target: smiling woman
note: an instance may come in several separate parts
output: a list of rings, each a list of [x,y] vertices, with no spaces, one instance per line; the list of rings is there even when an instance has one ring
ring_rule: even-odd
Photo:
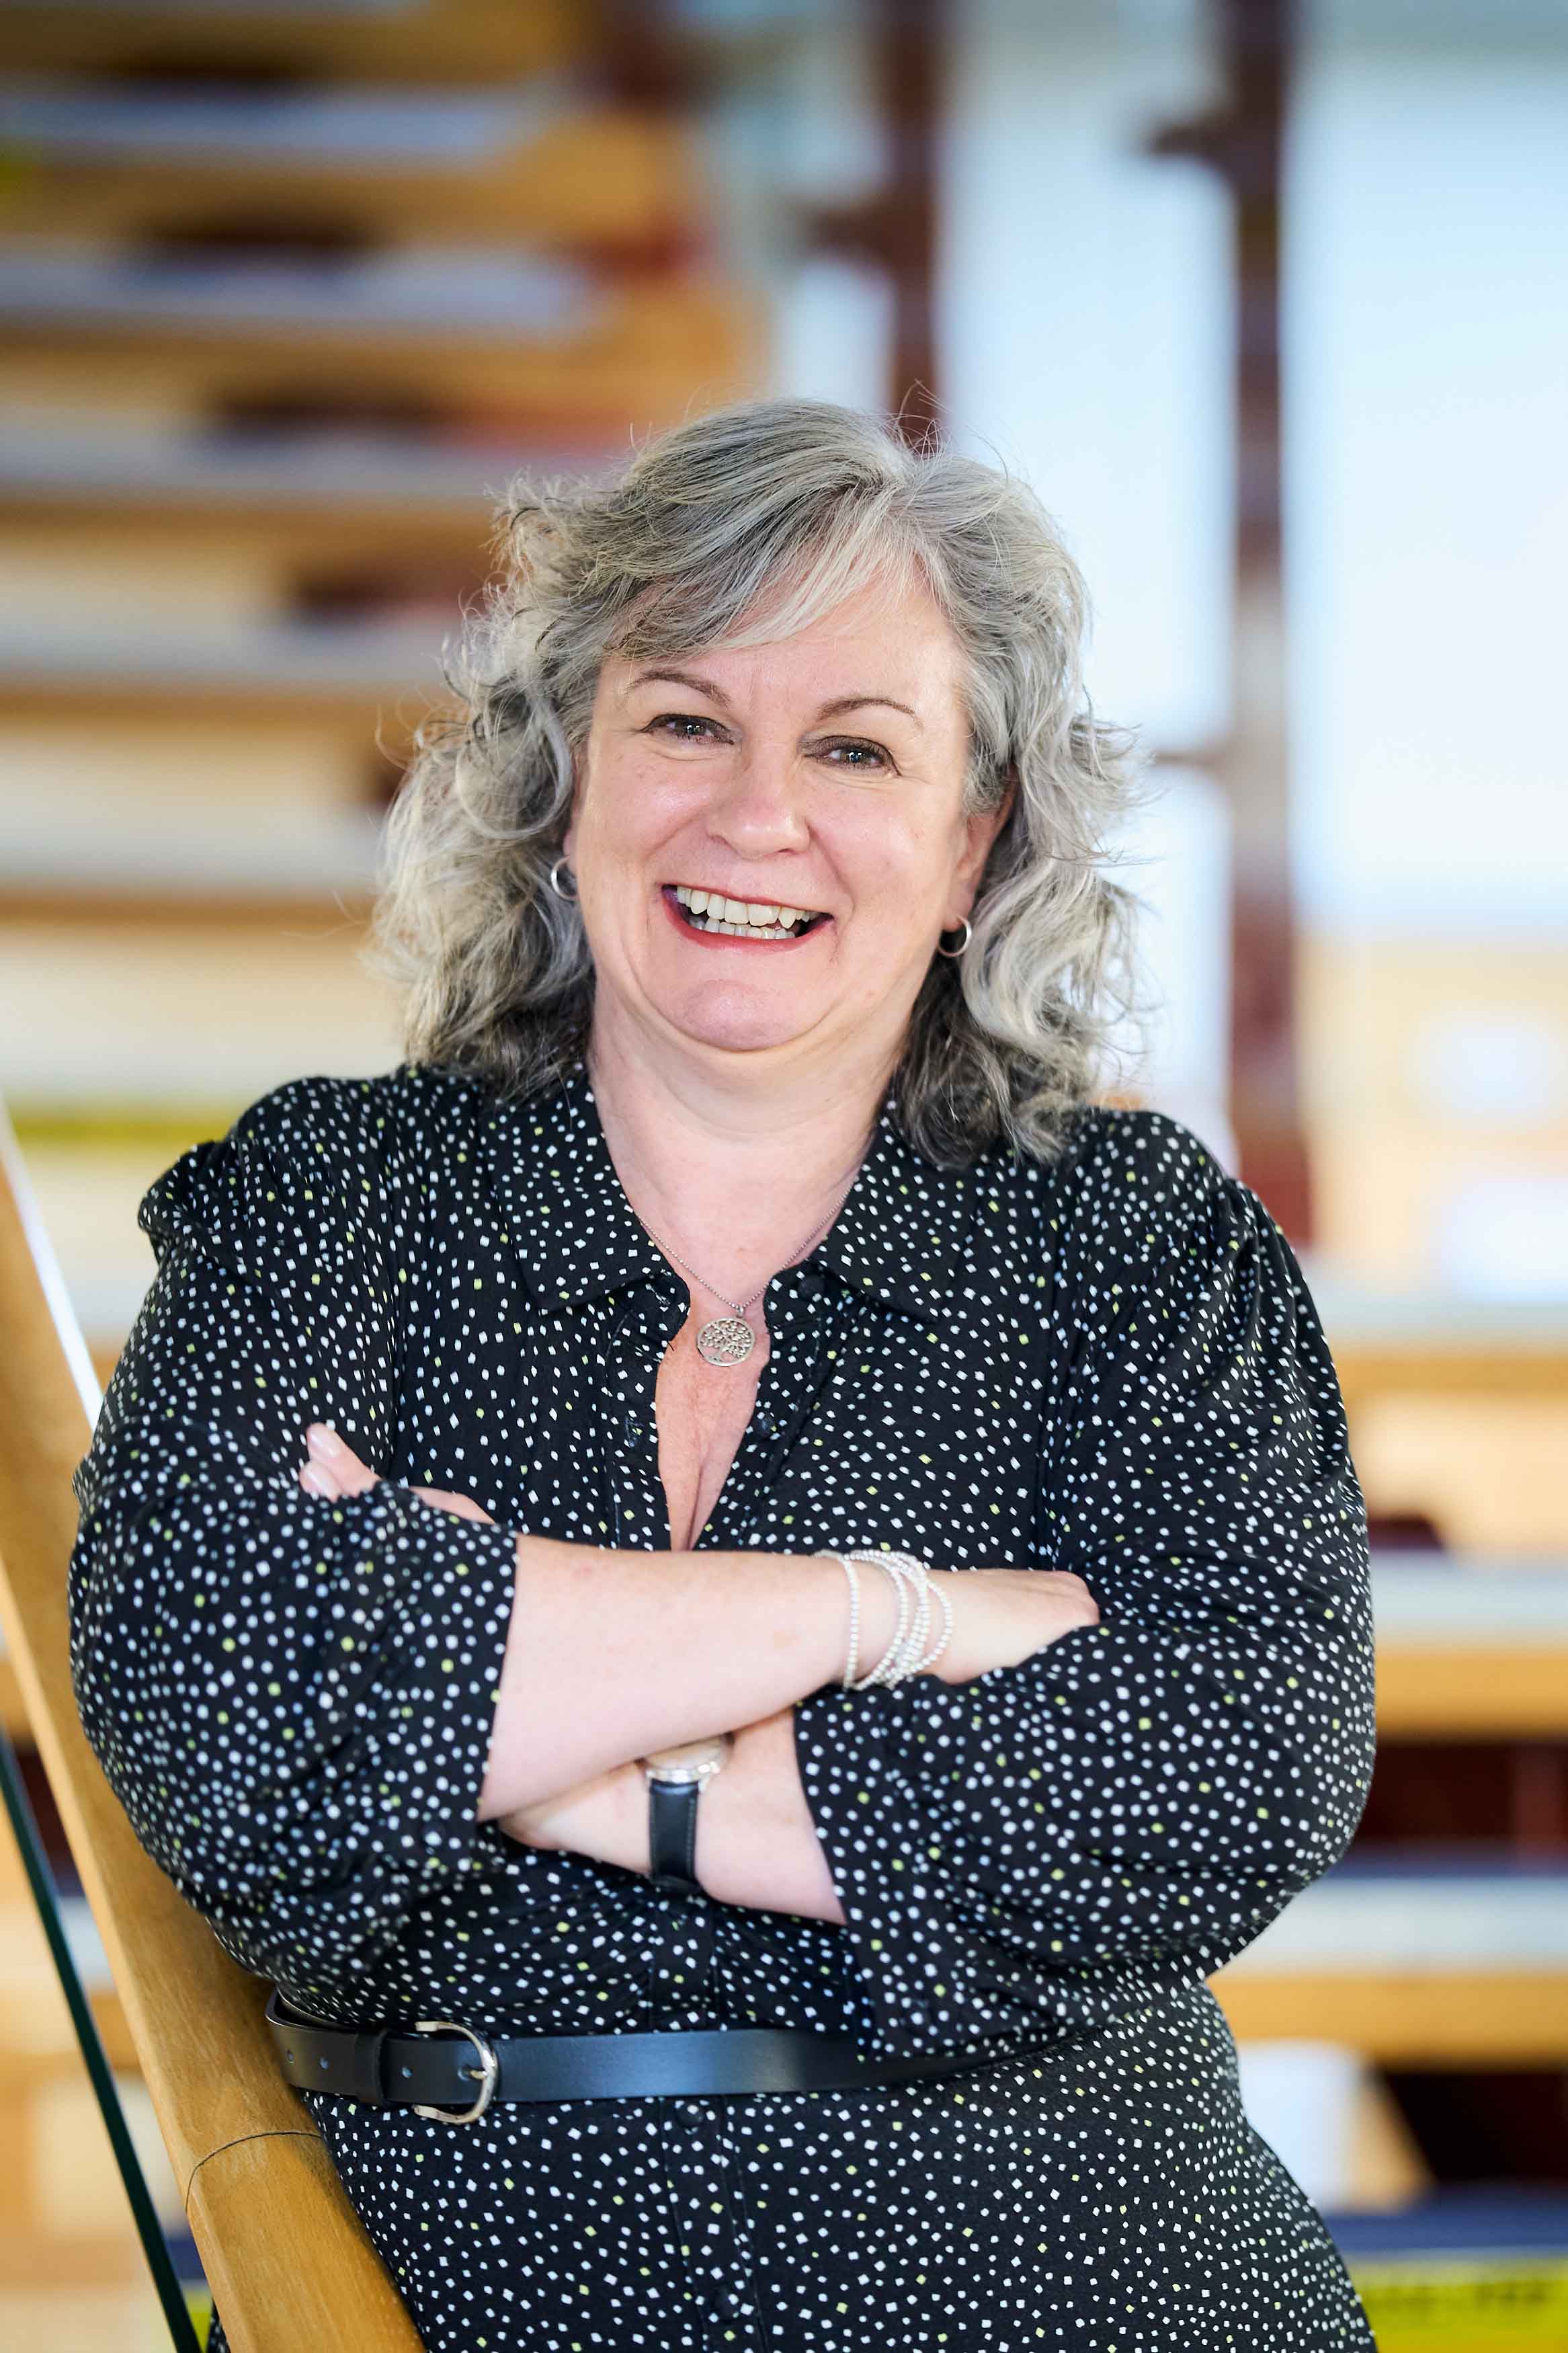
[[[670,2353],[970,2353],[1042,2342],[1146,2353],[1369,2353],[1366,2321],[1321,2220],[1247,2120],[1225,2017],[1204,1982],[1344,1850],[1367,1793],[1373,1725],[1366,1527],[1333,1369],[1300,1270],[1263,1204],[1173,1120],[1096,1103],[1108,1034],[1131,997],[1131,902],[1106,868],[1103,835],[1133,792],[1122,749],[1082,698],[1079,577],[1024,485],[846,409],[784,400],[720,410],[648,445],[617,482],[514,495],[508,567],[468,647],[466,722],[428,745],[394,809],[377,950],[405,991],[407,1060],[376,1078],[290,1080],[160,1176],[140,1210],[160,1263],[79,1474],[72,1648],[84,1724],[141,1839],[244,1965],[273,1979],[279,2052],[432,2353],[657,2347]]]

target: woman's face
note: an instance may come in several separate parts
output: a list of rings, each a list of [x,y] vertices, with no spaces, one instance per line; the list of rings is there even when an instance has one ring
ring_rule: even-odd
[[[595,1023],[624,1020],[667,1043],[827,1062],[843,1048],[891,1063],[941,933],[962,923],[1005,810],[966,818],[960,805],[967,744],[956,640],[924,588],[879,608],[872,591],[860,592],[805,631],[773,644],[643,664],[613,655],[602,669],[566,843],[596,972]],[[710,930],[715,898],[723,904],[735,930]],[[710,894],[696,920],[684,897]],[[781,923],[790,910],[813,920]]]

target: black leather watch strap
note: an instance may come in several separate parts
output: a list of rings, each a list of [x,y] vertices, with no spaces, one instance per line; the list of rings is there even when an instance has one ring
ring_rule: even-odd
[[[698,1808],[702,1784],[697,1780],[676,1783],[649,1779],[650,1878],[655,1885],[690,1894],[705,1893],[695,1874],[694,1861]]]

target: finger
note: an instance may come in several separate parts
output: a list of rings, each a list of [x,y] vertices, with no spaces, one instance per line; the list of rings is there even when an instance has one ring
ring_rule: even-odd
[[[416,1486],[410,1491],[418,1498],[454,1515],[489,1525],[495,1525],[489,1515],[471,1499],[450,1492]]]
[[[456,1493],[445,1495],[442,1499],[445,1507],[458,1516],[486,1525],[493,1525],[489,1515],[471,1498]]]
[[[361,1494],[377,1483],[376,1474],[369,1469],[330,1425],[313,1424],[307,1429],[306,1437],[311,1459],[334,1481],[339,1494]]]
[[[298,1475],[300,1485],[314,1496],[330,1500],[338,1500],[340,1491],[336,1483],[321,1465],[312,1460],[300,1466]]]

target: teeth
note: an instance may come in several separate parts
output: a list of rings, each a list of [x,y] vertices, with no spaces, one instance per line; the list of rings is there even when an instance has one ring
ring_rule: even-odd
[[[780,939],[793,936],[795,928],[810,920],[814,911],[767,902],[747,902],[685,885],[677,885],[674,895],[692,917],[702,918],[700,928],[724,935]]]

